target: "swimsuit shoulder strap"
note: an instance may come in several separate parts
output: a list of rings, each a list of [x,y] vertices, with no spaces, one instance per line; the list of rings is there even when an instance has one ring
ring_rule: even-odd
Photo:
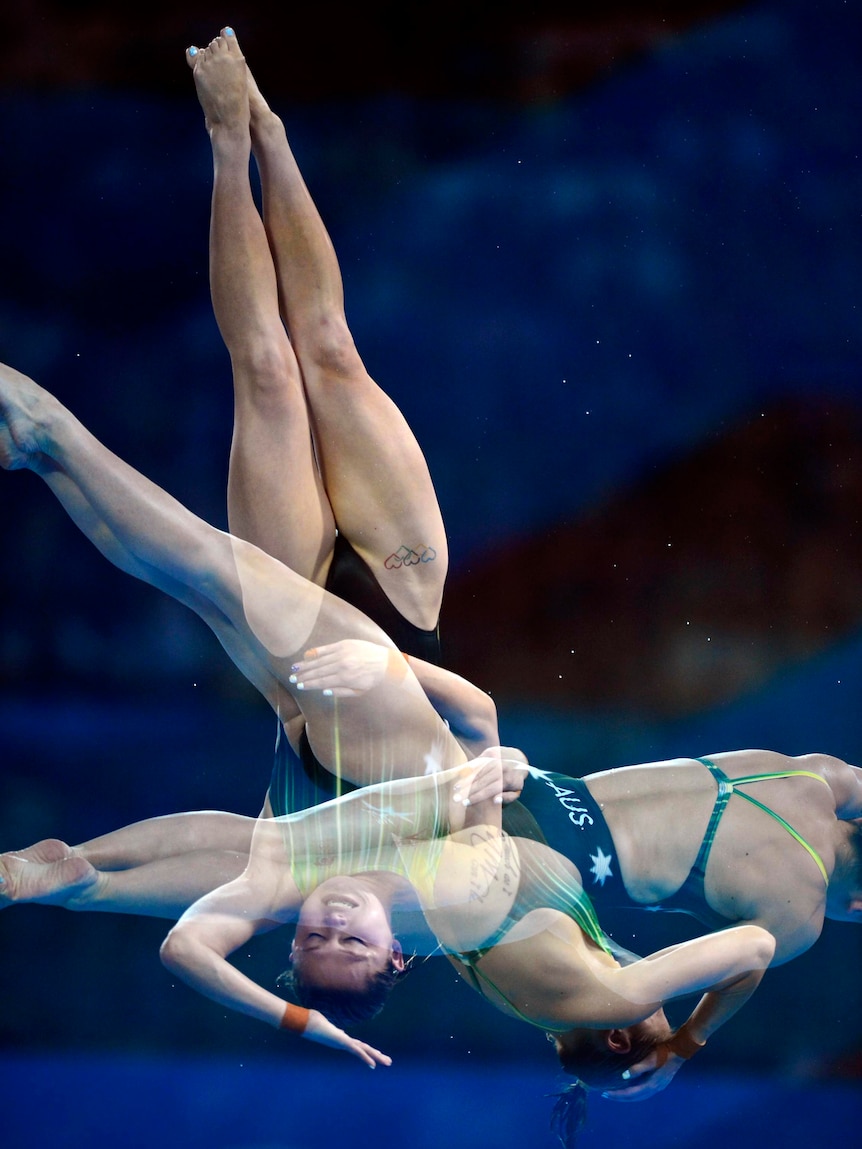
[[[733,784],[719,767],[709,759],[699,758],[693,759],[707,768],[717,782],[717,793],[706,831],[690,873],[684,885],[690,889],[690,883],[697,883],[699,894],[704,897],[705,872],[717,829],[734,789]]]
[[[724,800],[724,806],[733,793],[766,813],[782,826],[810,855],[818,867],[827,885],[829,881],[827,870],[819,855],[802,836],[778,813],[748,793],[738,789],[740,786],[764,781],[795,777],[809,777],[829,786],[828,781],[819,774],[804,770],[790,770],[762,773],[739,777],[731,780],[713,763],[706,759],[697,760],[707,767],[716,778],[720,777],[727,785],[727,794]],[[713,822],[711,818],[707,836],[712,831],[714,835]],[[721,796],[722,782],[719,781],[719,799]]]
[[[551,1031],[552,1027],[544,1025],[525,1015],[492,980],[479,969],[479,962],[493,946],[487,946],[480,949],[463,953],[448,951],[470,974],[468,981],[474,989],[487,999],[487,995],[483,989],[483,985],[488,986],[499,998],[514,1013],[517,1018],[532,1026]],[[560,1032],[570,1027],[561,1027]]]

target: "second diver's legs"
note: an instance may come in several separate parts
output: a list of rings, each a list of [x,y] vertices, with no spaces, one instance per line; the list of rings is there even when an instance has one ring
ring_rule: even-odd
[[[63,847],[65,857],[49,863],[33,860],[33,849],[0,855],[0,909],[15,904],[35,903],[61,906],[70,910],[124,913],[176,920],[197,900],[221,885],[238,877],[248,864],[248,850],[239,852],[228,849],[202,849],[141,863],[122,869],[99,869],[73,848],[52,839],[52,846]]]
[[[214,175],[210,229],[210,284],[215,317],[231,358],[234,386],[234,429],[228,477],[228,513],[231,533],[254,543],[310,580],[323,583],[335,535],[334,521],[314,456],[308,412],[297,360],[280,316],[275,269],[263,223],[253,199],[249,178],[251,148],[246,66],[236,38],[222,34],[206,48],[188,56],[212,145]]]
[[[448,551],[441,514],[424,455],[400,410],[369,376],[357,351],[345,317],[342,279],[333,245],[302,178],[280,119],[271,111],[249,75],[249,95],[253,151],[260,171],[266,228],[275,263],[281,307],[299,363],[307,397],[318,458],[337,526],[368,564],[390,600],[410,622],[426,630],[437,624],[448,563]]]
[[[427,770],[429,754],[439,769],[459,764],[465,757],[402,659],[393,657],[394,671],[369,693],[349,698],[328,698],[291,682],[292,666],[308,647],[352,637],[393,649],[393,644],[372,621],[255,547],[211,527],[103,446],[55,399],[18,371],[0,365],[0,465],[10,469],[27,468],[39,474],[88,538],[120,567],[191,606],[212,629],[233,660],[278,712],[283,698],[291,698],[304,714],[311,746],[323,766],[331,770],[340,763],[345,777],[362,785],[386,777],[413,777]]]

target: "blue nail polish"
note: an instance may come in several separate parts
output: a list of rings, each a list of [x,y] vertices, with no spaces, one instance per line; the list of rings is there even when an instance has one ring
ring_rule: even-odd
[[[225,35],[230,36],[234,36],[234,30],[230,27],[226,27],[225,30]]]
[[[323,695],[327,697],[332,697],[333,693],[332,689],[323,689]]]
[[[296,689],[301,691],[305,689],[303,684],[304,683],[300,682],[296,684],[297,688]]]
[[[188,50],[188,54],[193,57],[197,55],[198,51],[197,47],[191,46]]]
[[[296,674],[291,674],[289,677],[289,683],[294,684],[294,686],[297,682],[297,678]]]

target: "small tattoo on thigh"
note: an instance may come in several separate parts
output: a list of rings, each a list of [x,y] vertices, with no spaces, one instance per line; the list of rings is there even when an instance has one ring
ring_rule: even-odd
[[[436,557],[436,550],[432,547],[423,544],[419,544],[414,548],[403,545],[385,559],[384,565],[387,570],[395,570],[433,561]]]

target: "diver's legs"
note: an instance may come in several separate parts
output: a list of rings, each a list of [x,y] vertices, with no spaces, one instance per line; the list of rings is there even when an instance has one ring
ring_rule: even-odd
[[[250,143],[246,64],[235,38],[221,35],[207,48],[188,56],[212,144],[214,174],[210,234],[210,285],[215,316],[231,358],[234,382],[235,414],[228,483],[229,522],[232,533],[251,541],[313,581],[323,581],[336,531],[314,456],[308,413],[297,361],[280,316],[275,270],[263,224],[253,199],[249,178]]]
[[[448,562],[448,551],[442,519],[426,461],[400,410],[369,376],[356,349],[345,318],[342,279],[333,245],[306,187],[288,143],[283,124],[265,103],[252,77],[248,77],[253,150],[260,171],[264,202],[264,218],[276,269],[282,311],[300,365],[310,411],[317,452],[328,497],[339,529],[370,564],[377,580],[398,609],[414,624],[431,630],[437,623]]]
[[[344,777],[361,785],[383,778],[415,776],[426,771],[430,755],[438,768],[455,765],[465,757],[402,659],[394,657],[395,671],[367,693],[348,698],[330,698],[317,691],[301,691],[291,679],[292,666],[307,648],[354,637],[395,649],[384,633],[360,612],[323,591],[254,546],[211,527],[103,446],[55,399],[23,374],[0,364],[0,465],[10,469],[27,467],[40,475],[89,539],[119,567],[191,605],[215,633],[235,663],[278,712],[284,697],[292,698],[305,716],[309,739],[319,761],[328,769],[340,766]]]
[[[83,857],[72,854],[61,861],[39,863],[14,854],[0,855],[0,909],[15,904],[34,903],[56,905],[72,910],[125,913],[176,920],[190,905],[214,889],[240,875],[248,862],[248,851],[200,850],[186,854],[163,858],[127,869],[100,871]]]

